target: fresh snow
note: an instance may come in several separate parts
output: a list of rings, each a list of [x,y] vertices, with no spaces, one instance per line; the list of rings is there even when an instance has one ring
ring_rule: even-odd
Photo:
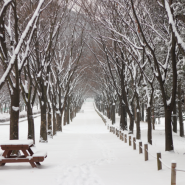
[[[122,141],[114,134],[110,133],[99,115],[95,112],[93,102],[88,100],[87,100],[82,107],[83,113],[79,112],[73,122],[63,127],[63,132],[58,132],[56,136],[48,139],[48,143],[39,143],[40,133],[40,117],[35,119],[35,124],[36,146],[31,149],[35,152],[40,151],[47,151],[47,157],[38,168],[32,168],[29,163],[9,163],[4,166],[0,167],[0,181],[2,185],[8,185],[12,184],[17,185],[38,185],[42,184],[47,185],[121,185],[157,185],[155,184],[169,185],[171,180],[171,171],[163,165],[161,171],[157,171],[157,164],[156,159],[149,155],[149,161],[144,162],[144,155],[139,153],[138,148],[134,151],[132,147]],[[171,167],[171,161],[176,160],[178,169],[185,169],[185,154],[184,156],[185,150],[184,138],[180,138],[177,134],[173,134],[174,144],[175,148],[174,152],[165,152],[164,149],[165,140],[164,131],[164,124],[156,125],[156,129],[153,133],[153,146],[149,145],[148,150],[154,157],[160,149],[162,156],[162,160],[167,166]],[[5,140],[9,140],[9,125],[0,125],[0,144]],[[27,140],[27,121],[19,123],[20,140]],[[141,139],[145,144],[147,141],[147,123],[141,122]],[[177,185],[185,185],[185,172],[177,172]],[[119,118],[117,114],[115,126],[119,127]],[[111,121],[107,119],[107,124],[111,124]],[[0,150],[0,154],[4,151]]]
[[[33,140],[6,140],[8,141],[4,141],[2,142],[1,140],[0,145],[29,145],[29,146],[33,144]]]
[[[43,151],[38,151],[34,153],[33,156],[33,157],[46,156],[47,156],[47,152]]]
[[[175,35],[177,39],[178,44],[182,46],[180,47],[184,48],[182,49],[185,50],[185,43],[182,38],[179,34],[176,27],[175,23],[173,19],[173,16],[170,9],[169,2],[168,4],[167,0],[163,1],[165,2],[165,7],[169,20],[169,24],[171,24],[173,31],[173,32]]]
[[[12,106],[12,109],[17,112],[18,110],[19,112],[19,107]]]

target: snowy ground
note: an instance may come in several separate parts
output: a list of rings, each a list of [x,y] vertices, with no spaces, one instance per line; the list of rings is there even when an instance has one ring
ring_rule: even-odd
[[[39,143],[39,136],[40,118],[35,118],[36,136],[36,147],[33,148],[34,151],[41,150],[47,151],[48,156],[42,164],[42,165],[37,168],[31,168],[30,164],[26,163],[18,163],[16,164],[10,163],[0,168],[0,184],[4,185],[8,185],[12,184],[17,185],[30,185],[34,184],[47,185],[118,185],[152,185],[156,184],[163,185],[169,185],[171,178],[171,172],[167,167],[163,166],[163,170],[157,172],[157,163],[155,158],[149,156],[149,161],[145,162],[143,154],[139,154],[138,149],[134,151],[132,147],[120,140],[113,134],[108,131],[105,125],[93,108],[93,102],[88,101],[83,105],[81,113],[78,113],[77,116],[71,124],[63,127],[63,133],[58,133],[53,139],[49,138],[49,142],[47,144]],[[160,150],[162,154],[162,158],[165,163],[170,166],[171,160],[176,160],[178,168],[185,169],[185,155],[182,154],[185,153],[184,138],[174,135],[175,152],[164,152],[164,130],[163,126],[157,126],[155,131],[153,133],[153,146],[149,146],[149,151],[153,156]],[[0,125],[0,142],[9,139],[9,125]],[[20,122],[20,139],[26,139],[27,135],[27,122]],[[185,185],[185,172],[177,172],[177,185]],[[146,142],[147,133],[146,130],[146,123],[142,123],[142,141]]]
[[[8,113],[0,113],[0,125],[3,124],[9,124],[10,116],[10,114]],[[27,111],[23,110],[25,111],[21,111],[19,114],[19,120],[23,121],[28,119],[26,118],[27,116]],[[36,106],[34,107],[33,108],[33,117],[37,117],[40,113],[40,111]]]

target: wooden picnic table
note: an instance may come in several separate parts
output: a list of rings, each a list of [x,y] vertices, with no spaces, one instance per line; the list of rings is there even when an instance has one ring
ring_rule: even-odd
[[[45,152],[38,152],[34,153],[31,148],[33,145],[33,140],[9,140],[1,143],[0,144],[1,148],[4,152],[3,153],[1,157],[0,155],[0,166],[3,166],[7,163],[25,162],[29,162],[30,163],[32,167],[37,167],[36,164],[39,165],[41,164],[39,163],[45,160],[43,159],[47,157],[47,153]],[[21,155],[19,156],[17,155],[11,155],[11,154],[13,150],[23,151],[21,152],[25,155]]]

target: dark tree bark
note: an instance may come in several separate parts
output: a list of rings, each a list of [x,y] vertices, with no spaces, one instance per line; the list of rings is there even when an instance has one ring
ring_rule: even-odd
[[[173,125],[173,132],[177,133],[177,117],[176,113],[177,115],[176,107],[176,103],[174,104],[173,113],[173,123],[172,121]]]
[[[139,109],[140,107],[139,103],[139,99],[138,95],[136,95],[137,107],[137,112],[136,110],[137,114],[136,112],[137,117],[136,124],[136,139],[141,139],[141,135],[140,124],[140,113]]]
[[[67,108],[65,106],[64,111],[63,124],[63,125],[67,125]]]
[[[58,110],[56,114],[57,118],[57,131],[62,131],[62,126],[61,125],[62,121],[62,117],[60,111]]]
[[[40,101],[41,113],[41,121],[40,136],[40,142],[48,142],[47,137],[47,122],[46,115],[47,117],[46,108],[47,110],[46,103],[46,87],[43,81],[43,79],[41,79],[41,83],[40,86],[42,94],[40,97]]]
[[[48,118],[48,135],[52,136],[53,135],[52,130],[52,114],[50,105],[48,105],[48,116],[47,114]]]
[[[67,124],[70,124],[70,97],[68,95],[67,102]]]
[[[178,87],[178,102],[179,116],[179,121],[180,133],[180,137],[184,137],[184,127],[183,120],[182,111],[182,107],[181,92],[181,82],[179,82]]]
[[[28,126],[28,139],[33,139],[35,145],[35,134],[34,121],[32,107],[29,102],[28,104],[27,102],[27,112]]]
[[[10,140],[20,139],[19,138],[19,125],[18,127],[19,123],[19,96],[20,98],[19,91],[19,83],[17,84],[16,82],[16,89],[13,90],[13,94],[11,96],[11,103],[10,118]]]
[[[127,117],[126,119],[127,115],[126,110],[125,111],[125,107],[121,102],[120,104],[120,127],[124,130],[128,130],[127,125]]]
[[[165,110],[165,141],[166,151],[174,150],[173,149],[173,145],[172,130],[171,121],[171,117],[172,111],[171,113],[170,107],[166,107],[168,108]]]
[[[151,116],[151,107],[148,107],[147,110],[147,115],[148,129],[148,135],[147,133],[148,139],[148,144],[149,142],[152,146],[152,129]]]
[[[144,103],[142,103],[141,109],[142,107],[141,115],[141,119],[144,123]]]
[[[19,123],[19,104],[20,98],[19,79],[20,75],[18,65],[18,61],[16,56],[15,62],[15,66],[14,64],[15,70],[15,87],[11,87],[9,86],[12,90],[13,91],[12,93],[10,89],[11,97],[11,107],[10,124],[10,139],[19,139],[19,125],[18,127]],[[18,24],[17,9],[16,2],[14,2],[13,10],[14,14],[14,22],[15,40],[17,46],[18,40]],[[9,81],[11,84],[11,80],[9,77]]]
[[[153,130],[155,130],[155,116],[154,107],[153,105],[152,112],[152,120]]]
[[[113,103],[112,106],[112,112],[111,110],[112,115],[111,116],[112,124],[115,124],[116,120],[115,113],[115,103]]]
[[[55,107],[53,107],[53,135],[56,135],[56,129],[57,125],[56,120],[56,114]]]

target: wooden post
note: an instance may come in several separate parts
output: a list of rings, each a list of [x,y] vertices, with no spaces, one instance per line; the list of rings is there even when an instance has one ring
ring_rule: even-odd
[[[119,137],[121,141],[123,139],[121,138],[122,136],[121,130],[119,133]]]
[[[160,160],[161,158],[161,153],[157,153],[157,162],[158,170],[161,170],[162,168],[162,164]]]
[[[122,141],[124,141],[124,134],[122,132]]]
[[[176,168],[175,170],[176,166],[176,163],[173,161],[171,164],[171,185],[176,185]]]
[[[125,139],[125,143],[127,143],[127,135],[125,133],[124,137]]]
[[[145,156],[144,154],[145,158],[145,161],[148,161],[148,144],[144,144],[144,150]]]
[[[142,142],[139,142],[139,154],[142,153],[143,153],[142,148]]]
[[[135,141],[136,143],[136,138],[134,136],[133,138],[133,150],[136,150],[136,144]]]
[[[129,136],[129,146],[131,146],[131,136]]]

